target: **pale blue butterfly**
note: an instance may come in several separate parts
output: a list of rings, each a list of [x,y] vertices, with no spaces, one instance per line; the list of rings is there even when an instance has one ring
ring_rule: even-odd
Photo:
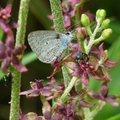
[[[31,48],[36,54],[39,60],[45,63],[49,63],[53,62],[61,56],[63,52],[67,47],[70,42],[71,42],[73,38],[71,34],[71,32],[66,32],[65,34],[53,31],[33,31],[35,32],[31,32],[28,36],[28,41]]]

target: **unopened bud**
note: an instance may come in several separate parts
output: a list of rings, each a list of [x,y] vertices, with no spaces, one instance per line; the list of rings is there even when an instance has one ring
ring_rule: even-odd
[[[112,33],[112,29],[108,28],[108,29],[103,30],[102,35],[103,38],[105,39],[109,38]]]
[[[106,11],[103,9],[99,9],[98,11],[97,9],[96,16],[100,18],[105,18],[106,14]]]
[[[100,21],[98,22],[102,23],[106,15],[106,11],[103,9],[99,9],[98,11],[97,9],[96,16],[96,22],[99,18]]]
[[[85,28],[83,27],[78,27],[80,28],[76,28],[75,35],[76,36],[78,40],[83,40],[87,37],[87,33]]]
[[[108,28],[110,21],[110,19],[107,19],[103,21],[101,27],[103,29]]]
[[[90,21],[88,16],[84,14],[82,14],[81,17],[81,22],[84,27],[85,25],[85,27],[90,25]]]

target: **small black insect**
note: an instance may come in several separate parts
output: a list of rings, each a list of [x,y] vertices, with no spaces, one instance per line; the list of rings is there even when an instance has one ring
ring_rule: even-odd
[[[12,80],[12,76],[11,72],[8,72],[7,75],[4,75],[3,80],[5,86],[9,86],[10,85]]]
[[[76,60],[81,60],[87,62],[89,61],[89,55],[86,54],[81,52],[82,53],[78,54],[77,53]]]

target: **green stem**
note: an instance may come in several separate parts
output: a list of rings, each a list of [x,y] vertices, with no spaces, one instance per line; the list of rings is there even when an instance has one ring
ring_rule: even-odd
[[[104,40],[104,39],[101,35],[100,37],[95,40],[94,39],[94,44],[97,44]]]
[[[69,85],[65,90],[63,94],[60,99],[61,99],[64,104],[67,100],[67,97],[69,93],[75,84],[76,80],[77,82],[77,77],[73,77],[71,80],[70,84]]]
[[[50,0],[51,8],[53,17],[53,21],[55,26],[55,31],[65,33],[65,30],[63,18],[61,8],[60,0]],[[67,97],[68,94],[74,85],[77,79],[78,78],[73,77],[69,85],[66,89],[62,96],[61,95],[61,99],[64,103],[66,101]],[[64,71],[62,71],[64,76],[66,75],[64,74],[68,74],[65,69],[61,69]],[[65,56],[67,53],[66,51],[66,53]]]
[[[64,24],[62,13],[60,0],[50,0],[51,10],[52,10],[53,20],[55,27],[55,31],[63,33],[65,33],[65,29]],[[62,71],[65,85],[65,87],[68,79],[69,78],[65,76],[68,76],[68,73],[65,66],[63,64]],[[64,53],[64,55],[65,57],[68,53],[68,49],[66,49]]]
[[[85,53],[84,41],[81,41],[80,44],[81,48],[81,52],[84,52]]]
[[[79,11],[81,6],[84,4],[85,0],[81,0],[80,3],[76,4],[75,6],[76,12],[75,17],[77,26],[80,26],[80,11]]]
[[[13,78],[12,83],[11,99],[10,117],[10,120],[18,120],[19,111],[20,99],[19,92],[20,94],[21,78],[21,74],[22,73],[18,72],[12,65],[11,70]],[[17,29],[16,42],[15,46],[16,46],[21,43],[24,44],[25,38],[26,24],[28,12],[29,1],[31,0],[21,0],[19,14],[18,21],[19,27]]]
[[[50,0],[51,10],[52,10],[53,20],[55,27],[55,31],[63,33],[65,33],[65,29],[64,24],[62,13],[60,0]]]
[[[21,43],[22,44],[24,44],[25,39],[26,27],[27,22],[28,10],[30,0],[21,0],[21,4],[20,2],[21,5],[20,6],[18,19],[18,23],[19,25],[17,29],[16,40],[16,46]]]
[[[11,69],[13,79],[12,80],[12,86],[11,97],[11,101],[10,116],[10,120],[17,120],[18,118],[19,108],[20,98],[19,93],[20,93],[21,79],[21,74],[16,70],[14,69],[16,68],[11,67],[10,71]]]
[[[68,70],[66,65],[64,64],[63,63],[62,70],[63,76],[65,88],[67,87],[67,81],[71,79],[71,78],[68,74]],[[64,72],[63,73],[63,71],[64,71]]]
[[[89,108],[85,108],[83,109],[85,117],[85,120],[93,120],[93,118],[97,115],[100,110],[98,106],[96,108],[90,112]]]
[[[93,34],[90,35],[90,40],[88,46],[86,48],[86,54],[88,54],[90,52],[91,48],[94,43],[94,40],[96,35],[99,30],[100,22],[98,20],[98,23],[93,33]]]

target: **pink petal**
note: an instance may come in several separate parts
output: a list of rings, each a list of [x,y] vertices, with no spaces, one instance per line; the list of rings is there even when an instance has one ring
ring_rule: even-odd
[[[38,117],[34,119],[36,120],[43,120],[42,117],[38,116]]]
[[[48,18],[51,20],[53,20],[53,15],[51,14],[52,15],[48,15]]]
[[[88,74],[92,77],[98,80],[102,80],[106,77],[105,76],[100,74],[102,76],[98,76],[94,71],[90,70],[88,70]]]
[[[57,113],[53,115],[51,119],[52,120],[62,120],[62,116]]]
[[[18,24],[14,22],[12,26],[12,28],[17,28],[19,25]]]
[[[70,18],[66,15],[63,16],[64,21],[64,25],[66,29],[67,28],[71,25]]]
[[[1,68],[1,69],[4,74],[7,74],[8,73],[8,69],[10,65],[11,61],[11,59],[9,58],[5,58],[2,63]]]
[[[119,61],[114,61],[114,62],[107,60],[106,60],[104,64],[105,69],[106,68],[110,68],[116,66],[116,65],[118,62]]]
[[[26,67],[20,62],[16,56],[13,56],[12,61],[14,67],[20,72],[27,72],[28,71]]]
[[[6,50],[7,48],[6,47],[0,39],[0,59],[4,59],[7,55],[6,54]]]
[[[9,31],[7,34],[6,40],[5,43],[6,46],[12,49],[14,49],[14,36],[12,31]]]
[[[74,9],[74,6],[80,2],[82,0],[71,0],[71,8]]]
[[[46,120],[50,120],[51,118],[52,109],[50,105],[47,101],[44,101],[43,104],[42,111],[44,116]]]
[[[42,89],[40,89],[40,93],[44,96],[50,96],[52,93],[51,94],[50,90]]]
[[[103,97],[106,97],[108,93],[108,89],[109,90],[107,86],[108,81],[104,81],[100,87],[100,92]]]
[[[100,56],[99,54],[99,59],[101,59],[104,52],[103,48],[103,44],[105,43],[103,43],[99,46]]]
[[[89,84],[89,77],[87,73],[88,72],[83,72],[82,76],[81,77],[81,81],[84,85],[88,86]]]
[[[93,104],[89,102],[84,100],[80,100],[79,103],[80,106],[83,107],[90,108],[94,106],[96,104]]]
[[[18,44],[16,48],[15,48],[13,52],[16,56],[17,55],[23,54],[26,47],[27,46],[25,46],[22,44]]]
[[[7,25],[6,24],[4,20],[2,19],[0,19],[0,25],[3,30],[3,31],[7,33],[7,32],[11,31],[11,28]]]
[[[49,85],[53,85],[55,83],[55,79],[56,78],[52,77],[51,81],[46,84]]]
[[[27,95],[32,93],[36,90],[31,89],[26,91],[20,92],[20,95]]]
[[[111,105],[115,106],[119,106],[119,103],[116,102],[112,99],[108,97],[106,99],[107,103],[108,101]]]
[[[10,13],[11,11],[12,5],[10,4],[8,5],[7,6],[5,9],[7,13]]]

